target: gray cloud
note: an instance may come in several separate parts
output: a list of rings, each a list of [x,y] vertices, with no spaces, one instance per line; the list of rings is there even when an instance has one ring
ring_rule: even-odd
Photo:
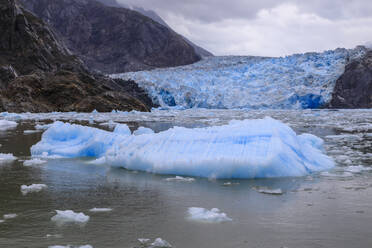
[[[215,0],[189,0],[185,1],[163,0],[118,0],[119,2],[142,7],[156,11],[173,29],[189,38],[193,41],[219,55],[231,54],[236,55],[260,55],[277,56],[300,52],[313,51],[319,51],[341,47],[352,47],[372,40],[372,1],[360,0],[313,0],[309,1],[303,0]]]

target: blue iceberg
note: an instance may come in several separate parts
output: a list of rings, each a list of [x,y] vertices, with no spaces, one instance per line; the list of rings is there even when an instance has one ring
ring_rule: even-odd
[[[254,120],[232,121],[227,125],[193,129],[180,127],[175,127],[163,132],[158,133],[146,132],[136,135],[125,132],[109,132],[94,128],[59,122],[54,123],[42,136],[42,140],[30,149],[33,156],[45,155],[71,158],[76,157],[95,157],[109,165],[129,169],[161,174],[202,177],[219,179],[226,178],[262,178],[303,176],[316,172],[331,169],[334,165],[334,161],[323,152],[323,140],[311,134],[298,135],[288,126],[279,121],[269,118]]]

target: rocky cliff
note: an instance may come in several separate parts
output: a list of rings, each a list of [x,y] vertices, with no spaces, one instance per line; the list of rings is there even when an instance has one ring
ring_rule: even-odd
[[[341,77],[337,80],[335,88],[333,92],[332,99],[330,106],[332,108],[372,108],[372,50],[370,50],[361,58],[356,59],[351,61],[350,63],[346,65],[345,71]]]
[[[131,82],[108,79],[101,75],[90,73],[79,59],[71,54],[56,37],[52,30],[42,21],[16,4],[14,0],[0,0],[0,101],[0,111],[19,112],[84,111],[91,111],[95,109],[102,111],[111,111],[112,109],[129,110],[135,109],[145,111],[151,108],[152,104],[148,97]],[[135,94],[127,93],[136,91]]]
[[[128,9],[107,6],[99,2],[92,0],[22,0],[25,7],[30,10],[53,27],[69,49],[81,58],[89,68],[94,69],[109,74],[121,72],[145,70],[162,67],[169,67],[190,64],[200,60],[200,56],[195,52],[194,48],[190,45],[178,34],[166,27],[135,11]]]

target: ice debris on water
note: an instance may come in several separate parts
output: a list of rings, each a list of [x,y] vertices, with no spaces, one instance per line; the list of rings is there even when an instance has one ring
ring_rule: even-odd
[[[8,154],[0,153],[0,164],[5,163],[7,163],[17,160],[17,156],[16,158],[13,154]]]
[[[74,211],[70,210],[60,211],[62,210],[56,210],[56,212],[57,214],[51,218],[51,220],[60,224],[71,223],[85,223],[89,221],[90,217],[86,215],[83,213],[75,213]]]
[[[0,120],[0,131],[5,131],[16,128],[18,125],[18,123],[13,121],[4,120]]]
[[[88,211],[93,212],[109,212],[113,210],[110,208],[93,208]]]
[[[156,238],[152,244],[151,242],[150,248],[152,247],[156,248],[154,247],[163,248],[170,248],[173,246],[170,243],[165,240],[164,240],[160,238]]]
[[[188,219],[190,220],[203,222],[210,223],[219,223],[231,221],[233,220],[227,216],[226,213],[221,212],[218,208],[213,208],[210,210],[204,208],[196,207],[192,207],[188,209]]]
[[[133,135],[137,135],[150,134],[154,134],[154,131],[152,129],[143,127],[139,127],[138,129],[133,132]]]
[[[335,166],[332,159],[324,154],[322,139],[310,134],[297,135],[290,127],[279,121],[269,118],[253,120],[232,121],[227,125],[193,129],[180,127],[175,127],[159,133],[149,133],[137,136],[111,132],[89,127],[59,122],[54,123],[42,136],[42,140],[31,148],[32,155],[37,157],[45,153],[51,156],[70,158],[77,157],[104,157],[106,164],[131,170],[135,170],[161,174],[222,179],[223,178],[259,178],[297,176],[303,176],[316,172],[327,170]]]
[[[17,217],[18,215],[14,213],[10,213],[12,214],[4,214],[3,217],[4,220],[11,219],[13,219]]]
[[[32,134],[37,133],[42,131],[40,130],[24,130],[24,132],[23,130],[24,134]]]
[[[24,161],[23,164],[24,166],[28,166],[41,165],[47,163],[47,161],[39,159],[40,158],[35,158],[33,159]]]
[[[39,192],[42,191],[42,190],[47,188],[47,185],[43,184],[33,184],[28,186],[26,185],[22,185],[21,187],[21,191],[23,195],[27,195],[29,193]]]
[[[193,182],[196,180],[193,178],[187,177],[175,176],[177,177],[166,178],[165,180],[169,182]]]
[[[276,58],[230,56],[209,57],[190,65],[178,67],[111,75],[112,78],[132,79],[148,92],[154,101],[164,108],[170,107],[197,108],[210,108],[235,109],[239,108],[260,109],[274,108],[279,109],[295,109],[318,108],[330,101],[336,81],[344,72],[347,61],[351,58],[359,57],[366,53],[366,49],[361,46],[351,50],[343,49],[338,49],[321,53],[308,53]]]

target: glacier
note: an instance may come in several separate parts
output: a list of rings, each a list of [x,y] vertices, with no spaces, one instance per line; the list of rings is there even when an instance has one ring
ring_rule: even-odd
[[[353,49],[339,49],[317,53],[296,54],[291,56],[275,58],[234,56],[208,57],[197,63],[190,65],[172,68],[160,69],[111,75],[112,78],[120,78],[128,80],[133,80],[141,87],[145,89],[154,101],[164,108],[174,107],[183,108],[235,109],[312,109],[321,107],[330,102],[336,81],[344,72],[345,65],[351,60],[366,54],[367,48],[360,46]]]
[[[60,122],[55,122],[42,136],[42,140],[31,148],[32,157],[47,156],[70,158],[79,157],[90,157],[97,158],[112,166],[133,170],[159,174],[200,177],[216,179],[229,178],[260,178],[304,176],[315,172],[327,170],[335,166],[333,160],[323,152],[323,140],[311,134],[298,135],[287,125],[269,117],[263,119],[232,121],[227,125],[201,128],[191,128],[175,127],[159,133],[145,132],[141,134],[128,134],[127,129],[122,126],[113,132],[106,131],[95,128]]]

